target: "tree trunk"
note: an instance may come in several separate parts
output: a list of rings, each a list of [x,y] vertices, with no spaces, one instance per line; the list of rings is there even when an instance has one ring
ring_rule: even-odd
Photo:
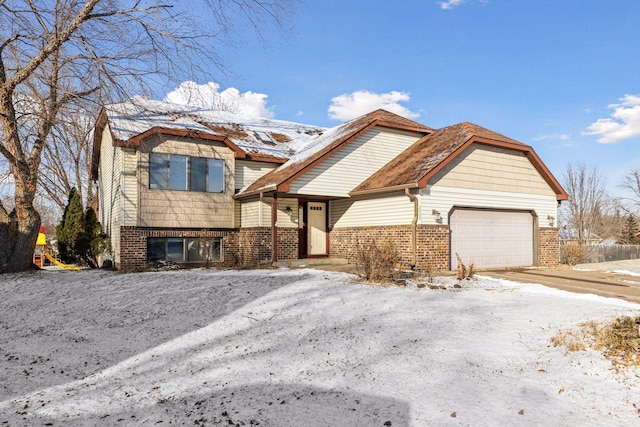
[[[33,264],[33,255],[39,231],[40,223],[40,214],[31,206],[16,206],[16,209],[9,215],[3,207],[0,208],[0,273],[18,272],[27,270],[32,268]]]
[[[15,181],[14,195],[15,207],[11,214],[7,214],[6,209],[0,205],[0,273],[17,272],[29,270],[33,267],[33,256],[41,222],[40,214],[36,210],[33,205],[36,187],[37,169],[29,177],[28,172],[13,166],[12,170]],[[28,176],[27,180],[23,179],[24,175]]]

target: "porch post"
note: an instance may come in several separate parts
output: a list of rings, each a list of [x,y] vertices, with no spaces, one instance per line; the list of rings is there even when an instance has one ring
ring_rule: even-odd
[[[274,192],[272,207],[271,221],[272,231],[272,262],[274,263],[278,261],[278,238],[277,227],[278,207],[278,203],[277,192]]]

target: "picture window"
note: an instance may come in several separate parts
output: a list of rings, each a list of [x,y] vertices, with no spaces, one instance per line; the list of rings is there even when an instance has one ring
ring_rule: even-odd
[[[224,161],[220,159],[194,157],[157,153],[150,153],[149,160],[149,189],[156,189],[219,193],[224,193],[225,185],[225,174]]]

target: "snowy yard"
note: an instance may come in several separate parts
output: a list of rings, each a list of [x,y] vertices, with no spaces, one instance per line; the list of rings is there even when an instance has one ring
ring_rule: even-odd
[[[310,270],[225,271],[205,270],[119,274],[101,271],[49,271],[0,277],[0,426],[43,425],[168,425],[363,426],[639,425],[640,369],[617,371],[596,351],[568,352],[550,345],[551,336],[590,320],[609,319],[621,314],[640,315],[640,305],[589,295],[573,294],[536,285],[524,285],[482,278],[459,289],[438,290],[413,287],[370,286],[354,282],[350,275]]]

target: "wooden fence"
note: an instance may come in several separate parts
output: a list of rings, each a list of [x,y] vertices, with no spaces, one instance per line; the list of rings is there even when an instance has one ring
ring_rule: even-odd
[[[640,245],[625,245],[615,244],[613,245],[588,245],[584,246],[587,257],[586,263],[590,263],[605,262],[610,261],[625,260],[640,259]],[[564,245],[561,240],[560,245],[561,259],[563,259],[562,254]]]

